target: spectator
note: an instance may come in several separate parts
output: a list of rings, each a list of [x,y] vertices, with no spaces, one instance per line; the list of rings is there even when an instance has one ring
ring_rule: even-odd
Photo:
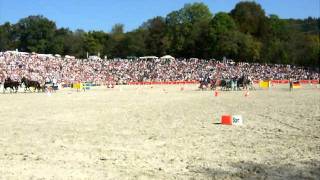
[[[215,60],[195,59],[177,59],[172,61],[152,60],[151,61],[143,60],[113,59],[109,60],[93,59],[91,60],[87,59],[63,58],[51,56],[39,56],[36,54],[20,54],[9,52],[2,52],[0,55],[0,80],[2,83],[7,76],[14,80],[19,80],[24,76],[30,79],[38,81],[44,84],[46,79],[55,80],[57,83],[70,84],[77,82],[92,82],[96,84],[110,84],[110,78],[118,84],[126,84],[130,82],[145,81],[159,81],[163,82],[170,81],[181,81],[196,80],[209,75],[213,78],[225,78],[230,79],[235,77],[239,77],[243,75],[247,75],[256,80],[263,79],[271,79],[275,80],[292,78],[297,80],[304,79],[320,79],[319,73],[295,66],[275,64],[274,65],[266,64],[248,63],[240,62],[236,63],[229,60],[224,63]]]

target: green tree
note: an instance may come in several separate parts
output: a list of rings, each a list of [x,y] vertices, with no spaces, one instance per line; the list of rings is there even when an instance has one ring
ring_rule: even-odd
[[[166,23],[164,18],[159,16],[149,20],[141,26],[141,28],[146,30],[147,34],[145,41],[145,45],[147,53],[151,55],[161,56],[162,55],[166,54],[166,51],[168,47],[168,40],[166,35],[167,31]]]
[[[220,35],[218,39],[216,48],[215,49],[217,53],[217,56],[221,58],[221,57],[225,56],[229,58],[235,59],[237,61],[239,60],[249,62],[259,62],[260,58],[261,44],[260,42],[255,40],[251,35],[244,34],[240,32],[236,31],[229,31],[229,32],[221,34]]]
[[[315,68],[319,67],[320,63],[319,62],[320,53],[319,42],[319,36],[313,35],[307,35],[299,33],[295,33],[295,34],[292,38],[288,44],[288,52],[290,52],[290,62],[291,64],[302,65]]]
[[[242,1],[244,2],[239,2],[231,12],[231,15],[236,22],[238,26],[240,31],[247,34],[247,33],[253,35],[257,37],[262,37],[264,32],[266,32],[265,25],[266,27],[266,20],[265,13],[261,6],[255,2]]]
[[[126,34],[127,50],[128,51],[127,55],[130,56],[134,56],[139,57],[148,54],[145,42],[148,36],[147,30],[140,28],[139,28],[135,30]]]
[[[106,33],[102,31],[90,31],[85,35],[84,42],[84,48],[86,52],[87,52],[91,55],[98,55],[98,54],[103,57],[104,56],[109,54],[109,53],[108,49],[110,45],[109,44],[110,36]]]
[[[44,53],[51,53],[49,46],[50,43],[54,38],[56,27],[55,23],[42,16],[29,16],[29,17],[21,19],[18,23],[14,25],[15,30],[16,34],[15,33],[15,38],[19,39],[19,44],[18,46],[21,51],[33,52]]]
[[[209,36],[209,32],[205,28],[209,27],[210,20],[212,19],[212,15],[209,9],[205,4],[201,3],[195,3],[191,4],[187,4],[181,9],[177,11],[173,11],[172,13],[168,14],[166,18],[166,22],[168,26],[168,40],[171,44],[169,46],[174,55],[179,56],[192,57],[198,55],[201,57],[205,56],[204,53],[198,52],[196,48],[203,44],[201,43],[207,44],[207,39],[202,38]]]
[[[238,59],[239,57],[242,61],[251,62],[260,62],[261,44],[260,42],[256,40],[253,36],[239,33],[238,35],[239,37],[238,42],[239,48]]]
[[[284,63],[288,63],[289,61],[289,57],[290,53],[288,51],[288,43],[287,43],[291,37],[291,33],[289,30],[285,21],[280,19],[277,15],[270,15],[267,19],[267,26],[268,30],[264,35],[262,39],[262,48],[261,52],[263,52],[261,55],[262,62],[267,63],[275,63],[279,64]]]
[[[237,30],[236,24],[230,15],[226,13],[217,13],[211,21],[210,24],[211,25],[210,38],[212,43],[209,45],[213,56],[221,58],[225,56],[230,57],[235,57],[238,53],[238,46],[235,40],[229,37],[234,37]]]
[[[16,40],[12,38],[13,31],[12,29],[12,25],[8,22],[7,22],[2,25],[0,25],[0,51],[3,51],[9,49],[15,49],[17,46],[17,42]]]
[[[217,13],[211,21],[211,25],[214,30],[215,33],[218,34],[219,34],[230,31],[236,31],[237,29],[236,24],[232,17],[229,14],[222,12],[218,13]]]
[[[53,40],[48,43],[47,51],[53,54],[66,54],[70,53],[70,47],[67,47],[67,43],[66,42],[72,34],[72,31],[68,30],[70,29],[63,28],[59,28],[61,29],[57,29],[54,33],[55,33],[54,36]]]
[[[96,55],[101,52],[102,52],[103,47],[100,43],[98,39],[95,38],[93,34],[95,33],[93,32],[89,32],[85,35],[84,40],[84,50],[90,54],[91,55]]]
[[[55,23],[42,16],[30,16],[22,19],[16,24],[7,23],[0,25],[0,51],[19,49],[21,51],[67,55],[74,55],[78,57],[86,57],[86,52],[93,54],[99,53],[103,56],[114,57],[140,56],[153,54],[158,56],[169,54],[177,57],[220,58],[225,56],[237,60],[255,62],[296,64],[311,67],[319,67],[319,48],[320,18],[294,19],[281,19],[276,15],[265,16],[265,12],[260,5],[255,2],[240,1],[230,13],[218,13],[213,17],[208,7],[202,3],[187,4],[182,8],[169,14],[165,17],[156,17],[149,20],[140,27],[130,32],[124,33],[124,25],[115,23],[110,33],[99,31],[89,31],[77,30],[73,32],[65,28],[57,29]]]
[[[68,38],[65,43],[66,43],[66,48],[67,46],[69,53],[70,51],[70,55],[74,55],[74,56],[83,58],[86,57],[86,52],[84,46],[84,42],[86,34],[86,32],[80,29],[78,29],[74,32],[73,32],[71,36],[68,36]]]
[[[111,56],[116,57],[124,57],[126,56],[122,50],[123,46],[123,43],[125,39],[124,26],[123,24],[115,24],[112,29],[110,35],[111,35],[111,39],[109,43],[109,46],[111,50]]]

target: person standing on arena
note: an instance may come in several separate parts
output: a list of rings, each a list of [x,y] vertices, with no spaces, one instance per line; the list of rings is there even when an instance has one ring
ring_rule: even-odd
[[[107,88],[114,88],[114,81],[112,76],[111,75],[108,77]]]
[[[52,92],[52,82],[48,76],[47,75],[45,82],[45,86],[46,90],[50,93]]]
[[[292,78],[289,78],[289,90],[292,91],[293,89],[293,82]]]
[[[57,91],[57,85],[58,87],[57,83],[57,79],[54,77],[53,76],[52,83],[52,87],[55,93],[56,89]]]

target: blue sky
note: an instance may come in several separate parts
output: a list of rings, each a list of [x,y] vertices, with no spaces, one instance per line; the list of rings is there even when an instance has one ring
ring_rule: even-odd
[[[67,27],[73,30],[77,29],[92,30],[97,30],[110,31],[113,25],[117,23],[121,23],[125,25],[125,30],[128,31],[135,29],[148,19],[157,16],[164,16],[172,11],[182,8],[184,4],[195,2],[203,2],[208,5],[212,13],[222,12],[220,11],[229,12],[239,0],[205,0],[201,1],[197,0],[0,0],[0,25],[8,21],[11,23],[15,23],[21,18],[31,15],[36,15],[40,14],[56,22],[58,27]],[[255,0],[260,4],[261,4],[267,15],[270,14],[276,14],[283,18],[305,18],[309,16],[314,17],[320,17],[320,0]]]

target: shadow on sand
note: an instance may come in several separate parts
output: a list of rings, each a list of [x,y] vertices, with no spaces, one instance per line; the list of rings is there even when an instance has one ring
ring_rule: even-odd
[[[198,174],[206,179],[271,179],[282,179],[298,180],[303,179],[320,179],[320,161],[316,160],[312,160],[310,161],[305,161],[298,164],[287,164],[283,165],[271,164],[260,164],[253,162],[241,162],[230,164],[231,168],[235,168],[235,172],[230,172],[219,169],[206,168],[202,167],[190,166],[188,168],[189,172]]]

